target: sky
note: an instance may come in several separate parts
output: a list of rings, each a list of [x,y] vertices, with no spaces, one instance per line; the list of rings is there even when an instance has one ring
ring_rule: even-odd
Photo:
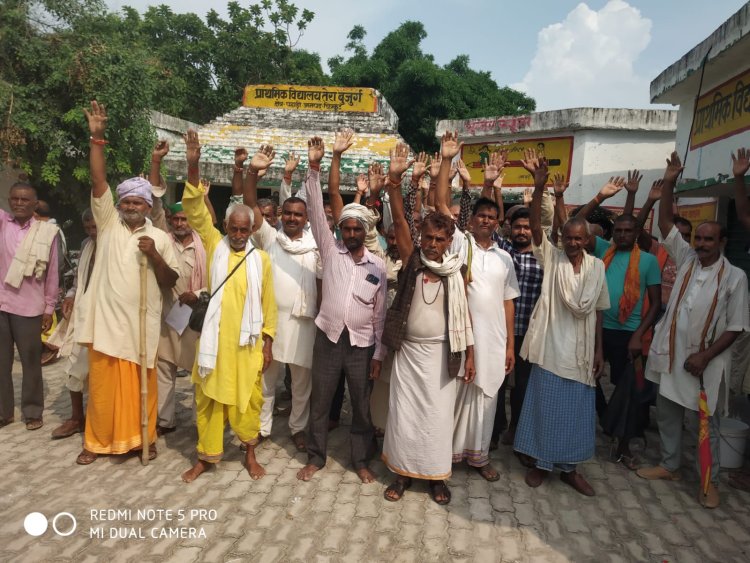
[[[488,71],[499,85],[518,88],[536,99],[538,111],[575,107],[606,107],[651,108],[664,107],[650,104],[649,83],[659,74],[713,32],[746,2],[739,0],[589,0],[583,2],[560,0],[532,0],[509,2],[502,0],[420,0],[380,0],[361,2],[338,0],[292,0],[298,7],[312,10],[316,15],[296,47],[319,53],[324,64],[330,57],[345,53],[346,35],[356,25],[361,25],[368,31],[364,43],[370,51],[388,33],[407,20],[422,21],[428,35],[422,44],[423,51],[432,54],[438,64],[446,64],[459,55],[468,55],[472,69]],[[148,5],[167,4],[176,12],[193,12],[203,16],[210,8],[226,15],[226,0],[106,0],[113,10],[127,4],[143,12]],[[240,5],[249,5],[252,1],[246,0]]]

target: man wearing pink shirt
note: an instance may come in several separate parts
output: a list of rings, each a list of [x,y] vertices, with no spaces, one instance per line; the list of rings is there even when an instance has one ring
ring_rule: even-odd
[[[387,283],[384,262],[364,247],[369,210],[358,204],[349,204],[342,209],[338,222],[343,241],[336,241],[326,222],[319,177],[320,164],[325,152],[323,140],[314,136],[308,143],[309,168],[305,182],[309,220],[320,254],[323,269],[321,307],[315,323],[318,328],[313,351],[310,423],[307,442],[308,462],[297,474],[298,479],[307,481],[326,464],[327,439],[330,407],[343,369],[346,378],[353,410],[350,436],[352,466],[363,483],[373,482],[375,477],[368,467],[368,462],[375,450],[374,431],[370,414],[370,395],[373,381],[379,377],[383,357],[382,334],[384,325]]]
[[[14,421],[14,393],[12,375],[15,345],[18,349],[22,366],[22,413],[28,430],[41,429],[44,400],[41,362],[42,346],[40,335],[50,329],[58,292],[58,228],[51,224],[38,221],[32,217],[38,201],[35,188],[25,182],[18,182],[11,187],[9,198],[10,213],[0,209],[0,312],[0,428]]]

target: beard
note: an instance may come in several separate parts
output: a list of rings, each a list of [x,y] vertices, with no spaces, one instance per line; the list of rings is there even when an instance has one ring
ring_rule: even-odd
[[[132,211],[127,211],[119,210],[119,213],[121,220],[130,226],[138,226],[144,223],[146,218],[146,212]]]

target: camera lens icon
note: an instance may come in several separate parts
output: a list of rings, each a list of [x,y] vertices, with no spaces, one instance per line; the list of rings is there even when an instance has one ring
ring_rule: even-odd
[[[65,537],[72,535],[75,531],[77,527],[77,520],[70,512],[59,512],[52,520],[52,527],[55,533],[60,536]],[[39,512],[32,512],[27,515],[24,520],[24,529],[30,535],[36,537],[43,535],[46,531],[49,525],[49,521],[45,515]]]

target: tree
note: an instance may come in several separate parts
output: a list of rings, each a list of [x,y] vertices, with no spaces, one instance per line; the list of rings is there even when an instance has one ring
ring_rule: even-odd
[[[146,50],[119,32],[118,17],[106,13],[104,4],[99,0],[6,0],[0,7],[0,106],[3,112],[2,151],[5,162],[20,168],[29,175],[33,183],[46,189],[57,205],[67,202],[80,204],[86,195],[79,185],[88,180],[88,138],[82,109],[94,96],[111,110],[109,155],[110,173],[115,177],[130,175],[141,170],[153,138],[148,112],[154,97],[154,84],[160,67]]]
[[[500,115],[516,115],[531,112],[536,108],[534,100],[522,93],[507,87],[500,88],[488,72],[479,72],[470,68],[468,55],[460,55],[445,66],[436,65],[433,56],[422,52],[421,43],[427,35],[421,22],[407,21],[386,36],[369,56],[363,42],[366,32],[362,26],[355,26],[348,35],[349,42],[345,50],[352,54],[347,60],[340,56],[329,60],[333,85],[374,87],[381,91],[400,117],[399,131],[415,150],[433,150],[436,146],[435,125],[437,119],[456,119]]]

